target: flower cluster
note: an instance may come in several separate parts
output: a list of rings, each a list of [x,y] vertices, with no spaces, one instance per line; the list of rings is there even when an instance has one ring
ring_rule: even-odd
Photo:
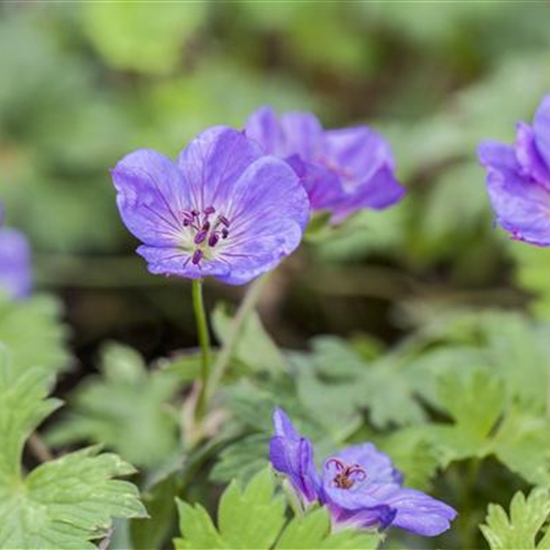
[[[299,245],[312,210],[329,210],[335,223],[362,208],[385,208],[400,199],[405,190],[393,178],[394,162],[387,144],[379,135],[366,127],[324,131],[315,117],[306,113],[287,113],[278,120],[270,108],[262,108],[251,116],[243,132],[221,126],[204,131],[186,147],[175,162],[152,150],[138,150],[124,157],[112,171],[113,182],[118,193],[117,202],[122,219],[130,231],[143,242],[137,252],[145,258],[152,273],[172,275],[198,279],[211,275],[228,284],[243,284],[273,268]]]
[[[450,522],[456,517],[456,511],[448,505],[417,490],[402,487],[403,475],[393,467],[389,457],[376,449],[371,443],[351,446],[326,459],[320,475],[316,470],[311,442],[297,431],[287,416],[280,408],[274,412],[274,425],[275,433],[270,443],[270,460],[276,470],[288,476],[292,486],[306,504],[316,501],[328,507],[334,525],[344,524],[358,528],[377,528],[384,529],[392,525],[425,536],[435,536],[450,528]]]
[[[8,296],[14,299],[20,299],[26,297],[30,292],[32,283],[31,266],[31,257],[29,244],[25,236],[14,229],[3,227],[3,211],[0,205],[0,292],[7,293]]]
[[[263,107],[252,114],[245,127],[246,134],[260,144],[265,152],[285,159],[293,168],[305,187],[313,210],[326,210],[330,212],[332,223],[339,223],[349,216],[362,209],[382,209],[392,205],[401,199],[405,191],[394,177],[395,163],[388,144],[380,135],[366,126],[332,130],[324,130],[314,114],[300,112],[287,112],[278,117],[270,107]]]
[[[483,142],[478,149],[479,160],[487,168],[487,183],[489,196],[499,224],[515,239],[542,246],[550,246],[550,94],[543,99],[535,115],[532,127],[522,122],[518,123],[516,140],[513,146],[491,141]]]

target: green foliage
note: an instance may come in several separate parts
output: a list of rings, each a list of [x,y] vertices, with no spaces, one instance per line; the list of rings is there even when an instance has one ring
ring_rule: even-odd
[[[263,468],[266,464],[268,459],[269,437],[267,434],[257,434],[251,434],[239,439],[238,444],[229,445],[221,451],[215,464],[211,472],[210,477],[213,481],[222,483],[232,479],[237,479],[241,481],[248,479]]]
[[[169,401],[179,389],[178,380],[173,372],[157,371],[149,372],[139,354],[130,348],[114,344],[104,347],[102,355],[102,378],[89,378],[75,392],[70,400],[71,411],[68,417],[49,431],[47,441],[52,445],[59,446],[81,441],[90,441],[105,444],[133,463],[150,469],[166,461],[178,448],[178,425],[176,412],[172,412]]]
[[[69,454],[42,464],[26,475],[22,474],[20,465],[25,441],[38,424],[60,404],[57,400],[45,399],[46,393],[43,382],[43,373],[38,369],[29,369],[15,380],[9,379],[9,359],[5,350],[0,350],[0,518],[0,548],[37,549],[57,548],[62,549],[96,548],[90,541],[104,536],[111,524],[111,517],[139,517],[147,514],[139,500],[137,488],[129,482],[111,479],[115,477],[134,473],[134,468],[114,454],[98,454],[99,448],[89,448]]]
[[[94,45],[110,64],[120,69],[130,69],[146,73],[162,74],[172,72],[180,61],[181,49],[185,42],[198,28],[203,20],[208,6],[206,1],[201,1],[190,3],[172,3],[160,9],[150,4],[124,1],[112,4],[95,3],[87,5],[83,10],[83,20],[84,30]]]
[[[547,283],[550,272],[550,257],[546,254],[542,253],[538,248],[525,246],[522,242],[511,241],[507,247],[512,258],[516,261],[515,270],[515,279],[520,286],[533,294],[535,298],[531,305],[533,312],[541,318],[546,320],[550,319],[550,291]]]
[[[247,318],[240,331],[233,353],[233,359],[238,361],[255,370],[270,370],[277,371],[286,369],[286,362],[278,348],[263,327],[261,320],[256,312],[252,312]],[[233,318],[222,305],[217,305],[212,314],[212,321],[215,332],[222,344],[227,342],[231,335]]]
[[[487,455],[487,440],[491,431],[502,412],[505,396],[502,382],[487,371],[479,369],[473,372],[466,378],[453,374],[448,374],[441,378],[439,397],[445,408],[455,423],[451,426],[440,425],[431,429],[431,433],[440,449],[445,453],[445,461]]]
[[[483,458],[493,454],[512,471],[531,483],[537,484],[550,483],[550,422],[546,416],[537,416],[522,410],[513,404],[505,407],[505,395],[502,380],[487,370],[476,369],[464,377],[450,373],[441,378],[439,398],[444,409],[455,422],[451,425],[430,423],[417,428],[417,432],[434,445],[439,455],[441,464],[446,467],[449,462],[469,458]]]
[[[0,341],[10,350],[11,360],[9,372],[4,371],[4,376],[8,376],[10,380],[14,380],[31,368],[36,367],[40,369],[44,379],[51,381],[54,375],[66,366],[68,356],[65,348],[66,330],[59,320],[61,314],[59,303],[52,297],[44,295],[39,295],[22,302],[15,303],[0,293]]]
[[[414,374],[404,367],[404,355],[398,351],[372,360],[364,361],[345,341],[330,337],[314,339],[313,344],[313,354],[306,356],[296,356],[298,361],[296,371],[299,393],[303,403],[319,421],[332,428],[341,427],[343,417],[352,425],[358,420],[361,409],[368,407],[372,423],[379,427],[386,427],[392,424],[401,425],[419,422],[424,418],[424,413],[414,395],[415,389]]]
[[[214,549],[218,548],[265,549],[297,549],[376,548],[380,538],[376,533],[364,533],[348,530],[331,535],[329,515],[326,509],[312,509],[305,516],[293,518],[286,526],[285,503],[281,496],[274,494],[274,476],[270,468],[266,468],[250,480],[244,490],[234,481],[230,484],[221,497],[218,510],[216,527],[205,509],[198,504],[193,506],[180,500],[177,502],[180,518],[180,529],[183,537],[175,540],[176,549]]]
[[[527,498],[520,492],[516,493],[511,502],[509,516],[501,506],[493,504],[489,505],[485,524],[479,526],[482,532],[492,550],[513,550],[520,549],[529,550],[550,548],[550,531],[547,530],[545,535],[541,537],[541,528],[546,524],[550,510],[550,496],[547,489],[538,488],[531,491]]]
[[[372,438],[381,450],[389,455],[395,465],[404,475],[407,486],[421,490],[428,490],[440,462],[440,457],[435,445],[427,440],[414,428],[405,428],[395,431],[388,435],[384,435],[377,440],[376,436]]]

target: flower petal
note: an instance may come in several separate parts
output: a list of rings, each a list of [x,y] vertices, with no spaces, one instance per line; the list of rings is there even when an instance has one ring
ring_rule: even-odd
[[[542,246],[550,246],[550,192],[540,184],[529,179],[523,178],[516,173],[505,169],[489,169],[487,177],[488,191],[493,208],[497,215],[497,219],[504,229],[510,232],[514,238]]]
[[[277,407],[274,412],[273,416],[273,420],[275,435],[283,437],[296,439],[302,437],[299,433],[295,428],[291,421],[284,411],[281,408]]]
[[[343,177],[345,182],[344,187],[347,193],[353,193],[360,182],[367,180],[383,167],[394,170],[394,162],[389,145],[378,133],[365,126],[325,131],[323,138],[323,156],[328,165],[332,165],[337,172]]]
[[[308,196],[312,209],[315,210],[331,209],[332,207],[345,199],[345,194],[340,179],[337,175],[318,163],[303,161],[297,154],[286,159],[288,163],[293,169],[298,176]]]
[[[344,197],[332,204],[333,216],[332,223],[339,223],[348,216],[363,208],[383,209],[399,201],[405,193],[405,188],[398,183],[393,174],[395,165],[389,145],[378,133],[365,126],[351,128],[326,131],[323,138],[323,154],[320,161],[339,177],[344,191]]]
[[[386,208],[398,202],[405,194],[405,189],[395,178],[391,169],[384,166],[368,179],[358,183],[354,192],[335,204],[333,208],[334,215],[332,219],[333,223],[339,223],[349,216],[364,208],[369,208],[378,210]]]
[[[451,521],[455,519],[457,513],[453,508],[442,502],[429,496],[423,492],[412,489],[398,489],[384,496],[384,502],[397,511],[395,518],[391,524],[395,526],[423,536],[435,536],[449,529]]]
[[[275,111],[269,106],[264,106],[251,114],[245,125],[245,132],[246,136],[255,141],[262,149],[265,153],[279,155],[282,139],[282,132]]]
[[[272,154],[282,158],[298,155],[304,160],[310,159],[319,149],[323,130],[317,118],[310,113],[297,111],[285,113],[278,119],[274,110],[270,106],[265,106],[252,113],[245,126],[246,135],[260,144],[265,153]]]
[[[154,274],[173,275],[195,279],[199,279],[208,276],[214,276],[220,278],[225,277],[230,271],[231,267],[227,262],[217,259],[202,260],[197,266],[191,262],[192,254],[184,251],[180,248],[170,247],[160,247],[140,246],[137,251],[148,263],[148,268],[150,272]]]
[[[30,292],[32,284],[31,261],[31,257],[29,243],[23,234],[13,229],[5,228],[0,230],[0,291],[4,291],[11,297],[15,299],[20,299],[26,297]]]
[[[533,129],[526,124],[519,122],[517,128],[517,135],[515,147],[516,156],[520,167],[520,172],[524,175],[532,178],[541,183],[550,189],[550,172],[547,167],[538,150],[535,141],[535,135]]]
[[[478,146],[477,153],[480,163],[488,168],[501,169],[505,169],[513,171],[519,170],[519,165],[517,161],[513,147],[498,142],[490,141],[484,141]]]
[[[384,529],[391,525],[397,513],[397,510],[385,504],[377,505],[372,507],[356,509],[352,510],[340,507],[332,503],[328,505],[333,525],[337,528],[341,527],[362,529],[366,529],[376,527]]]
[[[273,437],[270,441],[270,460],[274,468],[278,471],[288,476],[294,488],[303,499],[307,502],[311,502],[317,499],[317,494],[318,484],[313,462],[313,450],[311,444],[306,438],[292,439],[280,437]]]
[[[288,476],[294,488],[305,502],[309,503],[317,499],[320,482],[313,460],[313,449],[310,441],[298,433],[284,412],[280,409],[276,409],[273,420],[274,421],[275,435],[270,442],[270,461],[276,470]]]
[[[233,186],[250,164],[262,156],[262,151],[256,143],[246,137],[244,133],[224,126],[218,126],[209,129],[198,135],[181,153],[178,159],[178,165],[189,185],[193,203],[196,208],[201,211],[206,207],[213,206],[218,210],[231,198]],[[222,213],[227,216],[227,212]]]
[[[130,231],[145,244],[151,246],[171,246],[177,241],[182,230],[181,212],[192,207],[186,181],[176,166],[165,156],[155,151],[142,149],[129,154],[122,159],[111,172],[114,184],[117,191],[117,203],[123,221]]]
[[[274,157],[265,156],[252,164],[232,187],[232,193],[225,203],[226,215],[231,221],[230,238],[220,246],[218,256],[228,261],[231,265],[231,272],[222,280],[234,284],[241,284],[272,268],[298,247],[309,218],[310,207],[307,195],[293,171],[286,163]]]
[[[294,111],[285,113],[281,115],[280,120],[284,143],[284,147],[281,156],[287,157],[297,153],[301,158],[306,159],[312,158],[319,154],[322,143],[323,129],[317,118],[311,113]]]
[[[550,171],[550,95],[546,95],[543,99],[534,117],[533,128],[535,136],[535,140],[538,151],[544,160],[546,166]]]

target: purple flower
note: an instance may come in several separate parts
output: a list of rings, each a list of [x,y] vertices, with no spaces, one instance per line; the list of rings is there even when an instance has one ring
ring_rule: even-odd
[[[295,112],[284,113],[278,119],[271,107],[263,107],[252,114],[246,124],[245,131],[247,135],[258,142],[266,152],[283,158],[291,165],[301,180],[308,194],[313,210],[327,210],[332,213],[332,223],[339,223],[362,208],[383,209],[399,201],[406,190],[394,179],[395,164],[388,144],[381,136],[366,126],[325,131],[315,116],[309,113]]]
[[[29,244],[25,236],[14,229],[1,227],[3,220],[3,213],[0,205],[0,292],[7,293],[8,296],[14,299],[20,299],[26,297],[30,292],[32,284],[31,257]]]
[[[478,149],[479,161],[487,168],[487,183],[489,196],[499,224],[511,234],[512,238],[541,246],[550,246],[550,95],[546,95],[535,114],[532,127],[520,121],[517,126],[516,142],[513,146],[491,141],[482,142]]]
[[[275,434],[270,443],[270,459],[275,469],[288,476],[293,487],[307,505],[315,500],[328,507],[334,525],[342,524],[360,528],[386,528],[392,525],[425,536],[435,536],[450,528],[450,522],[456,517],[456,511],[449,506],[417,490],[402,487],[403,478],[401,473],[393,467],[391,459],[370,443],[351,446],[325,460],[321,475],[317,472],[313,460],[312,443],[298,433],[282,409],[276,409],[274,416]]]
[[[174,275],[196,279],[211,275],[228,284],[243,284],[273,268],[299,245],[309,217],[309,201],[297,177],[288,165],[275,157],[264,155],[260,148],[241,132],[222,126],[209,129],[197,136],[182,152],[176,162],[152,150],[138,150],[124,157],[111,172],[118,193],[117,202],[122,219],[128,228],[144,244],[136,251],[147,260],[150,273]]]

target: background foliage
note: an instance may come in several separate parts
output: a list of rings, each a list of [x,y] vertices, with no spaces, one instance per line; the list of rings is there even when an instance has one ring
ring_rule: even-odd
[[[0,483],[0,517],[15,509],[12,480],[28,485],[29,510],[46,505],[42,534],[61,513],[56,503],[43,503],[43,485],[72,474],[83,485],[70,490],[86,501],[90,483],[122,494],[125,506],[101,503],[56,545],[70,548],[104,535],[110,516],[122,516],[111,535],[110,548],[164,548],[200,548],[206,541],[248,547],[250,540],[233,540],[239,507],[271,509],[274,533],[259,546],[272,547],[372,547],[377,541],[330,536],[322,509],[285,524],[284,505],[265,469],[273,406],[280,404],[315,443],[321,457],[347,443],[372,440],[406,473],[407,484],[430,492],[460,510],[451,532],[431,542],[391,531],[386,547],[545,548],[550,484],[549,350],[550,312],[550,254],[512,241],[495,229],[474,147],[484,138],[512,141],[516,120],[529,120],[542,95],[550,90],[550,9],[546,3],[502,2],[256,2],[241,0],[231,2],[3,3],[0,7],[0,194],[10,224],[25,230],[33,243],[37,296],[21,304],[0,300],[0,396],[9,391],[20,412],[13,419],[5,397],[0,402],[0,431]],[[182,408],[198,369],[188,283],[151,276],[133,252],[136,243],[120,223],[108,171],[122,155],[138,147],[153,147],[174,156],[194,134],[213,123],[241,127],[251,111],[262,105],[314,111],[330,128],[366,122],[389,137],[397,162],[399,177],[410,190],[403,204],[382,213],[364,212],[337,229],[316,234],[268,280],[256,315],[245,325],[201,446]],[[243,291],[209,283],[206,290],[217,342],[226,340],[234,307]],[[41,452],[23,441],[50,412],[40,431],[58,459],[38,465]],[[132,478],[152,519],[128,519],[145,514],[130,483],[110,479],[134,472],[125,459],[140,469]],[[10,540],[0,524],[0,547],[48,544],[33,538]],[[91,477],[71,472],[74,450]],[[189,532],[186,516],[209,532]],[[57,413],[49,393],[67,401]],[[75,450],[95,443],[114,453],[97,454],[97,447]],[[222,487],[236,477],[220,501]]]

